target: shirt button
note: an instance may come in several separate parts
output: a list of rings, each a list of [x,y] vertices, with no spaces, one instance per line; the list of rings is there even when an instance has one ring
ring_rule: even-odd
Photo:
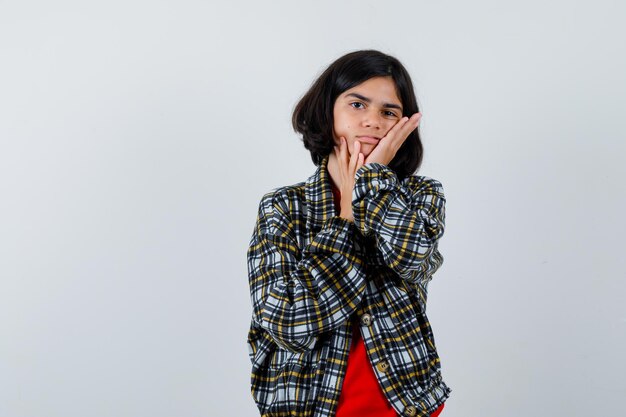
[[[361,324],[364,326],[369,326],[371,323],[372,319],[371,315],[366,313],[361,316]]]
[[[404,411],[404,416],[408,417],[412,417],[416,416],[417,412],[416,408],[414,406],[410,405],[406,407]]]
[[[387,372],[389,366],[388,362],[384,361],[381,361],[376,365],[377,369],[381,372]]]

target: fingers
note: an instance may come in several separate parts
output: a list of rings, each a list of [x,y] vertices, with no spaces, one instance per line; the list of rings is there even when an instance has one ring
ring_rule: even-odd
[[[360,149],[360,145],[361,145],[359,141],[355,140],[354,143],[353,147],[353,151],[350,158],[349,165],[349,172],[352,176],[355,174],[356,170],[356,166],[358,161]]]
[[[405,116],[400,119],[385,136],[390,138],[394,141],[399,139],[402,143],[410,133],[417,128],[422,115],[418,111],[418,113],[413,114],[410,118]]]
[[[393,137],[397,136],[397,133],[401,131],[404,126],[408,123],[410,119],[408,117],[404,116],[393,126],[387,134],[386,136],[389,137]]]
[[[359,168],[364,165],[364,160],[365,158],[363,153],[359,153],[358,155],[359,155],[357,163],[355,170],[355,176],[356,174],[356,170],[357,172]]]
[[[411,116],[411,117],[407,123],[410,123],[410,129],[407,133],[407,135],[413,130],[417,128],[421,119],[422,115],[421,113],[415,113],[415,114]]]
[[[418,112],[419,113],[414,114],[411,118],[416,117],[416,124],[419,125],[419,123],[422,117],[422,114]]]
[[[347,178],[354,177],[357,171],[364,163],[365,157],[360,151],[361,143],[355,140],[353,144],[353,149],[351,153],[348,152],[348,146],[347,141],[344,137],[340,137],[340,146],[334,146],[341,172]]]
[[[345,138],[344,137],[340,137],[340,156],[341,164],[342,168],[346,163],[347,157],[347,143]]]
[[[421,113],[415,113],[409,118],[408,118],[406,122],[402,128],[402,134],[406,136],[412,131],[418,127],[420,119],[421,119]]]
[[[340,168],[340,174],[342,178],[347,177],[347,172],[349,165],[349,160],[347,147],[347,143],[344,137],[340,137],[340,142],[338,146],[335,146],[339,168]]]

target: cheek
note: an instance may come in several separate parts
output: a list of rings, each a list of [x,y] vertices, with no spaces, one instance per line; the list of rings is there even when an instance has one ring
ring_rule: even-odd
[[[352,130],[352,126],[350,123],[338,121],[338,122],[334,124],[334,130],[335,134],[338,140],[340,136],[348,137],[350,133]]]
[[[398,121],[391,121],[385,125],[385,135],[394,127],[397,122]]]

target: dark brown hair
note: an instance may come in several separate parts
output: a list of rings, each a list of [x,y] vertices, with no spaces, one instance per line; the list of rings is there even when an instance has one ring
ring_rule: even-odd
[[[361,50],[346,54],[335,61],[322,73],[296,105],[292,117],[292,124],[295,131],[302,135],[303,144],[310,152],[314,165],[319,165],[324,157],[330,154],[333,148],[333,110],[336,98],[345,91],[371,78],[381,76],[390,76],[394,82],[403,107],[403,116],[410,116],[419,111],[411,79],[405,68],[396,58],[375,50]],[[418,129],[411,132],[388,166],[402,179],[416,172],[422,163],[423,149]]]

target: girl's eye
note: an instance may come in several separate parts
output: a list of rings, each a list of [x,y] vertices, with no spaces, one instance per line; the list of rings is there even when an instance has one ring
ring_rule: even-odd
[[[363,103],[357,102],[354,102],[350,103],[351,106],[355,108],[359,108],[358,109],[365,107],[363,105]]]
[[[383,112],[385,116],[394,117],[396,117],[396,114],[392,111],[387,110]]]

